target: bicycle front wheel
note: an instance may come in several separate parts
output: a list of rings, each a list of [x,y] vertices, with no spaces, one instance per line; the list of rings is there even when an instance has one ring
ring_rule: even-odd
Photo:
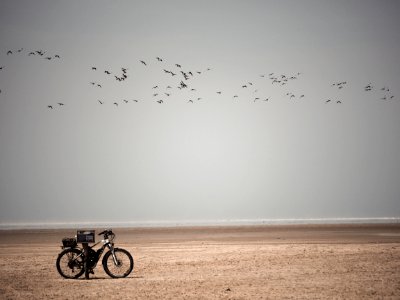
[[[81,251],[75,248],[69,248],[64,250],[59,254],[56,262],[56,266],[58,271],[60,275],[64,277],[64,278],[73,279],[80,277],[84,272],[83,255]]]
[[[116,278],[123,278],[129,275],[133,269],[134,265],[133,259],[131,255],[127,250],[118,248],[114,248],[115,261],[111,251],[108,251],[104,256],[102,261],[105,272],[111,277]]]

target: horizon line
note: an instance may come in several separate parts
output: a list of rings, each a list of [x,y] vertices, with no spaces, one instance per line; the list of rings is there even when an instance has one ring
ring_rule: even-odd
[[[112,227],[117,228],[123,228],[166,227],[182,227],[191,226],[195,227],[208,226],[225,226],[278,225],[290,225],[347,224],[379,224],[400,223],[400,217],[374,217],[352,218],[344,217],[346,218],[300,218],[252,219],[231,219],[209,220],[168,220],[128,221],[88,221],[84,222],[80,221],[62,222],[26,222],[0,223],[0,230],[27,229],[66,229],[87,227],[102,228]]]

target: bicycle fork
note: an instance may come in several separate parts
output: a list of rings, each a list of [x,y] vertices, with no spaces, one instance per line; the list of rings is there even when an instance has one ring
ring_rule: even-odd
[[[109,244],[107,245],[109,249],[111,252],[111,253],[115,266],[118,266],[119,264],[119,263],[115,254],[114,248],[113,245]]]

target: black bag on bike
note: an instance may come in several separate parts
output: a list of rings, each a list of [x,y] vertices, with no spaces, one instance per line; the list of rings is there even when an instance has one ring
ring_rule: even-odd
[[[66,248],[75,248],[77,245],[77,240],[74,238],[63,238],[62,241],[63,247]]]

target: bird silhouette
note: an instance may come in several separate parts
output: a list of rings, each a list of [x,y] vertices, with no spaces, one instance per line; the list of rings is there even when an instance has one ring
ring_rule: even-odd
[[[59,103],[61,102],[57,103],[61,106],[64,106],[64,103]]]
[[[116,102],[112,103],[117,106],[118,106],[118,103]]]
[[[160,57],[156,57],[157,60],[161,62],[163,61]]]
[[[157,85],[153,87],[151,88],[154,89],[158,88],[158,85]]]
[[[144,65],[147,66],[146,62],[142,60],[139,61]]]
[[[128,103],[128,100],[124,100],[126,99],[122,100],[126,103]]]
[[[51,105],[46,106],[50,109],[53,109],[53,106]]]
[[[97,68],[95,67],[90,68],[93,70],[97,70]]]
[[[218,94],[219,94],[223,93],[220,91],[215,92]]]
[[[13,54],[13,53],[10,49],[7,53],[7,55]]]
[[[101,104],[102,104],[105,103],[99,100],[97,101]]]
[[[176,67],[181,68],[181,65],[179,64],[175,64]]]
[[[163,104],[163,100],[158,100],[157,103],[161,104],[162,102]]]
[[[54,57],[56,58],[60,58],[60,56],[56,54]]]
[[[325,101],[327,102],[325,103],[328,103],[332,101],[329,99]]]
[[[111,72],[107,70],[106,70],[103,72],[109,75],[111,74]]]

